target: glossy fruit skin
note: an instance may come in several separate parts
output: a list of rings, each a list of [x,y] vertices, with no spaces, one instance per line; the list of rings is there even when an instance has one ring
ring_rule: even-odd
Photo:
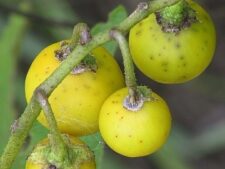
[[[169,134],[171,126],[171,115],[167,105],[163,99],[156,94],[152,92],[151,96],[154,98],[152,101],[146,101],[143,107],[138,111],[130,111],[123,107],[123,103],[124,99],[128,94],[128,88],[124,88],[119,90],[110,96],[104,103],[101,110],[99,118],[99,124],[100,132],[107,145],[112,148],[115,152],[128,157],[136,157],[145,156],[150,154],[158,150],[165,142]]]
[[[48,169],[48,164],[44,163],[46,162],[41,162],[40,160],[36,160],[39,158],[33,160],[31,157],[28,157],[27,162],[26,160],[26,165],[25,169]],[[93,157],[93,160],[90,160],[81,164],[79,169],[96,169],[96,165]],[[82,142],[82,141],[75,137],[69,136],[70,142],[71,144],[75,145],[79,145],[83,146],[86,144]],[[45,139],[41,141],[40,141],[34,149],[32,153],[36,151],[36,148],[37,150],[39,146],[47,145],[49,143],[48,140],[49,139]],[[78,168],[73,168],[76,169]]]
[[[156,20],[155,14],[150,15],[132,28],[130,32],[129,39],[129,43],[133,59],[136,65],[145,75],[158,82],[163,83],[169,84],[180,83],[186,82],[194,78],[204,71],[211,61],[215,50],[216,39],[216,35],[214,25],[209,15],[196,2],[188,1],[191,7],[196,11],[198,22],[194,23],[189,27],[182,30],[177,34],[175,33],[166,33],[162,31],[160,26]]]
[[[111,94],[124,86],[124,78],[120,69],[114,58],[102,47],[98,47],[92,51],[92,55],[96,58],[98,68],[96,72],[91,71],[78,74],[69,74],[58,86],[49,97],[49,101],[54,113],[59,129],[63,133],[67,133],[71,135],[77,136],[89,134],[98,131],[98,119],[99,113],[101,106],[106,98]],[[35,89],[35,88],[49,76],[60,64],[56,57],[54,52],[60,48],[60,42],[59,42],[45,48],[45,49],[40,52],[33,62],[27,74],[25,82],[25,92],[28,103]],[[48,126],[47,122],[44,115],[42,111],[40,115],[37,120],[46,127]]]

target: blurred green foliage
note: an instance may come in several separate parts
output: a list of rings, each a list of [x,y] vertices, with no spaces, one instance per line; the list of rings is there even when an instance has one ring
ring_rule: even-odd
[[[57,0],[41,0],[25,1],[20,4],[21,0],[7,0],[9,1],[0,0],[0,5],[14,7],[11,9],[18,9],[23,12],[29,12],[44,19],[40,21],[36,19],[23,16],[9,11],[6,15],[0,10],[0,105],[1,109],[0,114],[0,154],[1,154],[10,134],[10,126],[23,110],[26,105],[24,95],[24,81],[27,68],[39,51],[49,44],[64,39],[68,39],[71,35],[73,27],[68,25],[75,24],[80,21],[79,16],[76,14],[67,1]],[[194,157],[199,158],[205,155],[216,151],[225,148],[225,124],[218,124],[209,127],[199,135],[194,136],[190,135],[187,131],[183,131],[181,126],[174,126],[171,136],[167,144],[160,151],[149,157],[147,159],[154,163],[155,167],[161,169],[193,169],[188,160]],[[99,133],[81,138],[90,146],[90,148],[95,152],[98,169],[127,169],[131,167],[123,163],[119,156],[109,152],[105,153],[105,148],[104,143]],[[207,75],[202,77],[202,80],[198,80],[193,82],[189,85],[193,90],[202,93],[212,92],[211,97],[216,97],[225,101],[225,94],[220,91],[225,91],[225,80],[214,76]],[[47,135],[48,131],[37,122],[35,122],[28,138],[16,160],[13,165],[13,169],[24,168],[26,158],[36,143]],[[119,6],[110,13],[106,23],[100,23],[95,25],[92,30],[92,35],[110,28],[122,21],[127,15],[126,9],[122,6]],[[112,41],[104,45],[113,54],[115,54],[117,47],[116,43]],[[208,82],[210,85],[203,85]],[[128,161],[131,159],[123,158]],[[219,83],[212,83],[216,81]]]
[[[16,116],[16,111],[14,107],[14,100],[15,90],[14,86],[16,83],[16,63],[18,59],[19,53],[21,46],[24,34],[27,28],[28,23],[26,18],[13,14],[8,18],[8,21],[5,26],[1,32],[0,45],[0,70],[1,74],[0,79],[1,99],[0,104],[1,109],[0,118],[1,127],[0,128],[0,138],[1,136],[0,152],[2,152],[3,147],[6,143],[10,133],[10,128],[9,128]],[[24,10],[28,10],[29,6],[26,4],[21,4],[20,8]]]

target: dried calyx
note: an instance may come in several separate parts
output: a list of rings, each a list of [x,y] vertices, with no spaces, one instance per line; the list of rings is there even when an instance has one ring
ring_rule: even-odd
[[[160,11],[155,13],[157,22],[161,27],[162,29],[162,31],[166,32],[179,33],[181,30],[191,26],[194,23],[198,21],[197,19],[195,10],[191,8],[189,4],[185,0],[181,0],[181,1],[174,5],[167,7]]]
[[[97,66],[96,59],[90,54],[89,54],[75,67],[74,68],[71,72],[71,74],[79,74],[85,72],[90,72],[88,71],[95,72],[96,72],[98,68]],[[68,41],[62,41],[60,45],[60,49],[55,51],[55,57],[60,61],[62,61],[66,59],[72,51],[72,49]]]
[[[134,89],[132,88],[129,89],[129,94],[124,100],[123,104],[124,108],[126,108],[128,110],[135,112],[135,111],[139,111],[143,106],[146,101],[153,101],[154,99],[151,95],[151,90],[145,86],[138,86],[138,87]]]

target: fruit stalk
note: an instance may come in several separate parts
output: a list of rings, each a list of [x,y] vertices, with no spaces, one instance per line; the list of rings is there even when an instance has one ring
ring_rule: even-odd
[[[128,43],[125,37],[120,31],[113,29],[110,33],[112,37],[116,40],[119,45],[123,58],[124,69],[125,71],[126,86],[127,86],[129,90],[130,102],[133,103],[137,100],[135,99],[139,99],[139,98],[137,90],[137,86],[136,79],[135,75],[133,62],[132,59],[130,52]]]
[[[50,131],[49,139],[51,147],[51,154],[54,159],[50,159],[52,160],[58,163],[59,163],[59,167],[66,159],[68,159],[68,153],[67,147],[65,143],[62,138],[60,131],[58,129],[56,120],[53,113],[52,109],[44,92],[40,90],[36,90],[35,93],[36,93],[36,97],[43,111],[48,122],[49,127]]]
[[[50,76],[46,80],[38,87],[45,92],[47,97],[49,96],[58,85],[71,71],[89,52],[98,46],[111,40],[110,33],[109,35],[110,30],[102,32],[93,37],[91,41],[84,45],[78,45],[72,52],[69,56]],[[0,159],[0,169],[8,169],[10,168],[24,141],[27,136],[30,129],[33,123],[39,114],[41,110],[41,108],[38,102],[35,98],[35,96],[33,96],[30,102],[26,107],[24,112],[18,120],[18,127],[14,131],[10,137],[7,145]],[[163,8],[174,4],[180,0],[156,0],[151,2],[150,0],[149,5],[145,3],[141,3],[135,11],[127,18],[115,28],[119,30],[125,34],[129,31],[131,27],[150,14],[159,10]]]
[[[123,61],[125,73],[126,83],[127,87],[134,89],[135,89],[137,85],[136,80],[134,69],[134,64],[133,66],[132,58],[130,52],[128,43],[125,37],[120,31],[113,29],[110,34],[116,40],[119,45],[123,58]]]

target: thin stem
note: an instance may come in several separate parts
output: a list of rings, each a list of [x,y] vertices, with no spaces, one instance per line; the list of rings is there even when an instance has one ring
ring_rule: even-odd
[[[139,90],[137,86],[133,63],[129,47],[127,40],[123,34],[119,31],[115,29],[112,29],[110,33],[111,37],[112,37],[116,40],[119,45],[123,58],[125,73],[126,85],[128,88],[128,96],[126,96],[123,102],[123,107],[131,111],[137,111],[141,109],[144,103],[143,97]]]
[[[136,80],[134,69],[134,67],[132,59],[130,52],[129,47],[127,40],[123,34],[120,31],[113,29],[110,33],[112,37],[116,40],[119,45],[123,58],[124,68],[125,73],[126,85],[129,89],[134,90],[136,90],[137,85]],[[135,93],[133,92],[128,93],[131,95],[132,95]]]
[[[47,98],[42,90],[37,89],[35,92],[36,93],[36,97],[44,113],[49,125],[50,133],[49,137],[51,148],[51,152],[52,152],[55,159],[54,160],[58,162],[60,162],[67,158],[68,154],[67,153],[67,149],[66,145],[63,140],[60,132],[58,129],[56,120],[53,113],[51,106],[49,103]]]
[[[39,86],[41,90],[43,90],[48,97],[58,85],[85,56],[95,48],[100,45],[111,40],[109,33],[110,30],[107,30],[96,35],[90,42],[83,46],[79,45],[74,49],[67,59],[63,61],[57,69]],[[36,100],[33,95],[30,102],[27,106],[24,112],[18,120],[18,128],[16,128],[14,132],[9,139],[8,143],[1,157],[0,162],[0,169],[9,169],[24,141],[27,136],[30,129],[33,123],[39,114],[41,110],[40,104]],[[117,26],[116,29],[120,30],[124,33],[127,33],[130,29],[133,26],[149,14],[159,10],[160,9],[173,4],[180,0],[156,0],[149,3],[151,4],[146,6],[148,7],[139,8],[133,12],[130,16]]]

